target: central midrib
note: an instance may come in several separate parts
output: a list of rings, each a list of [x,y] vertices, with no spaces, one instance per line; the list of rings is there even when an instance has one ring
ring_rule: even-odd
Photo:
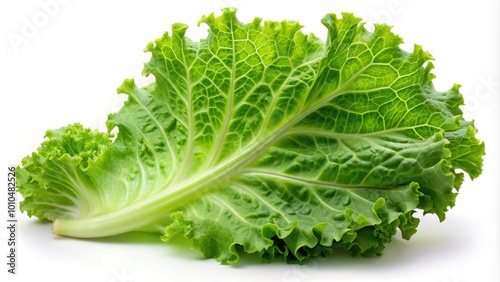
[[[137,231],[162,219],[166,218],[182,204],[214,189],[228,183],[232,176],[241,168],[255,160],[273,144],[285,136],[288,130],[308,115],[324,106],[332,100],[347,91],[357,76],[367,68],[369,64],[360,70],[343,85],[316,103],[307,106],[276,130],[271,132],[252,143],[245,150],[232,154],[236,156],[227,159],[213,168],[206,171],[187,181],[181,182],[171,187],[167,186],[157,190],[161,193],[150,195],[146,198],[117,211],[88,218],[78,218],[67,220],[55,220],[53,231],[57,234],[76,237],[99,237],[110,236],[132,231]],[[64,228],[65,223],[70,226],[69,231],[77,234],[59,233],[58,229],[63,231],[69,228]],[[112,232],[108,231],[115,225],[119,227]],[[92,228],[98,231],[94,233]],[[80,234],[89,234],[84,236]],[[79,226],[86,226],[85,228]]]
[[[269,138],[262,142],[256,142],[240,153],[236,157],[232,158],[201,174],[196,177],[170,187],[166,187],[159,189],[160,193],[153,194],[122,209],[96,216],[54,221],[53,232],[60,235],[85,238],[110,236],[133,231],[139,231],[145,227],[168,217],[170,213],[175,211],[180,205],[229,182],[228,179],[242,167],[252,161],[259,156],[277,140],[280,135],[276,134],[275,138]]]
[[[168,186],[158,189],[159,193],[149,196],[122,209],[108,213],[87,218],[79,218],[54,221],[53,232],[60,235],[89,238],[110,236],[133,231],[137,231],[168,217],[170,213],[175,211],[182,204],[214,189],[224,186],[240,168],[260,157],[271,145],[285,136],[288,129],[297,123],[299,119],[295,118],[290,120],[277,130],[262,137],[248,146],[243,151],[235,152],[234,157],[230,158],[210,169],[188,180],[172,186]]]

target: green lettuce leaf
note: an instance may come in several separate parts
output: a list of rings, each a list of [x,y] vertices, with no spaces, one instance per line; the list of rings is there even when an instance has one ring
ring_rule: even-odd
[[[255,20],[247,25],[237,20],[235,10],[225,9],[221,16],[207,15],[199,21],[209,26],[208,38],[195,42],[186,37],[187,25],[174,24],[171,32],[149,44],[145,50],[153,55],[144,68],[144,75],[153,75],[156,81],[143,88],[128,78],[117,90],[129,97],[119,112],[110,115],[107,122],[108,133],[93,131],[76,124],[47,132],[47,139],[36,152],[25,158],[18,170],[18,187],[24,198],[20,208],[29,215],[54,221],[53,232],[60,235],[86,238],[109,236],[131,231],[160,232],[164,242],[179,234],[193,240],[194,247],[208,257],[230,264],[237,262],[242,253],[256,253],[267,263],[279,255],[289,262],[305,262],[309,258],[330,253],[340,246],[354,255],[379,255],[399,228],[403,238],[408,239],[415,233],[419,219],[413,216],[417,209],[434,214],[444,221],[446,211],[453,206],[465,172],[473,179],[481,174],[484,144],[474,137],[476,130],[472,122],[464,120],[460,107],[464,103],[457,84],[445,92],[438,92],[432,85],[432,56],[417,45],[411,53],[400,49],[402,40],[385,25],[376,25],[373,32],[366,31],[360,19],[346,12],[339,18],[331,13],[321,20],[329,32],[326,41],[302,33],[299,23]]]

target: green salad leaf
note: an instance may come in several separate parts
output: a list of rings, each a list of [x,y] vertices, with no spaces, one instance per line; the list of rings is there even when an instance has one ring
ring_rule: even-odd
[[[54,234],[85,238],[109,236],[132,231],[159,232],[165,242],[177,234],[193,240],[194,247],[206,256],[228,264],[236,263],[242,253],[256,253],[267,263],[280,255],[288,262],[305,262],[309,258],[330,253],[340,247],[355,255],[379,255],[398,229],[406,240],[415,234],[419,219],[413,215],[417,209],[436,214],[441,221],[452,206],[466,172],[473,179],[481,174],[484,144],[474,137],[476,130],[472,122],[464,120],[460,107],[464,103],[457,84],[442,93],[432,85],[432,56],[416,44],[412,53],[400,49],[401,40],[387,25],[375,25],[373,33],[366,29],[360,19],[349,13],[327,15],[321,20],[329,33],[326,41],[302,33],[299,23],[255,20],[246,24],[239,21],[234,9],[225,9],[221,16],[207,15],[199,21],[209,26],[208,37],[196,43],[186,37],[187,25],[174,23],[171,32],[149,44],[145,50],[153,55],[142,73],[155,76],[155,82],[142,88],[129,78],[117,90],[129,97],[119,112],[108,115],[108,133],[86,129],[78,123],[47,132],[46,139],[36,153],[24,158],[18,170],[18,188],[24,199],[20,208],[29,215],[52,221]]]

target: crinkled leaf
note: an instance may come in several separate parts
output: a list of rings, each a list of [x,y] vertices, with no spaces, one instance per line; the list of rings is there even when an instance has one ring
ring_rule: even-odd
[[[329,33],[326,43],[312,35],[302,34],[299,23],[255,20],[247,25],[237,20],[234,10],[226,9],[220,17],[206,16],[199,21],[209,26],[208,38],[195,43],[185,36],[187,25],[178,24],[145,49],[153,55],[143,70],[145,75],[154,75],[157,81],[145,87],[138,87],[133,80],[126,80],[118,90],[129,97],[120,111],[108,117],[108,130],[119,129],[115,139],[108,134],[88,130],[77,124],[46,133],[48,139],[36,153],[24,159],[19,172],[19,189],[25,198],[22,207],[29,214],[54,221],[54,233],[78,237],[107,236],[129,231],[162,231],[165,242],[178,233],[193,240],[195,248],[224,263],[236,263],[241,253],[256,253],[265,261],[271,261],[277,256],[284,256],[288,262],[303,262],[311,257],[330,254],[338,245],[356,255],[380,255],[399,227],[403,238],[408,239],[415,233],[419,220],[413,216],[417,208],[436,215],[444,221],[446,211],[454,205],[456,194],[463,180],[462,170],[475,179],[481,172],[484,145],[476,138],[473,123],[463,120],[459,106],[464,104],[457,84],[443,93],[433,88],[431,56],[417,45],[411,53],[400,49],[402,40],[385,25],[376,25],[373,32],[366,31],[360,19],[346,12],[340,19],[331,13],[322,19]]]

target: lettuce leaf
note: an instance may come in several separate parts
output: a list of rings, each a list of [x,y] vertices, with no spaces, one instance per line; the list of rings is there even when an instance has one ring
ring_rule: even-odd
[[[454,203],[465,172],[473,179],[481,174],[484,144],[475,138],[476,130],[472,122],[464,120],[460,107],[464,103],[457,84],[442,93],[433,88],[432,56],[416,44],[412,53],[400,49],[402,40],[385,25],[376,25],[373,32],[366,31],[360,18],[344,12],[341,18],[329,13],[322,20],[329,33],[326,41],[302,33],[299,23],[255,20],[246,24],[239,21],[234,9],[224,9],[222,16],[207,15],[199,21],[209,27],[208,38],[195,42],[186,37],[187,25],[174,23],[171,32],[149,44],[145,50],[153,55],[142,73],[155,76],[155,82],[142,88],[129,78],[117,90],[129,97],[119,112],[108,115],[108,133],[90,130],[77,123],[47,132],[47,139],[36,152],[24,158],[18,170],[18,188],[24,197],[21,207],[28,215],[54,221],[53,232],[61,235],[85,238],[109,236],[131,231],[160,232],[164,242],[179,234],[189,239],[206,256],[228,264],[236,263],[242,253],[256,253],[267,263],[280,255],[288,262],[305,262],[308,258],[331,254],[338,246],[356,255],[380,255],[399,228],[403,238],[408,239],[415,233],[419,220],[414,214],[418,208],[445,220],[445,213]]]

